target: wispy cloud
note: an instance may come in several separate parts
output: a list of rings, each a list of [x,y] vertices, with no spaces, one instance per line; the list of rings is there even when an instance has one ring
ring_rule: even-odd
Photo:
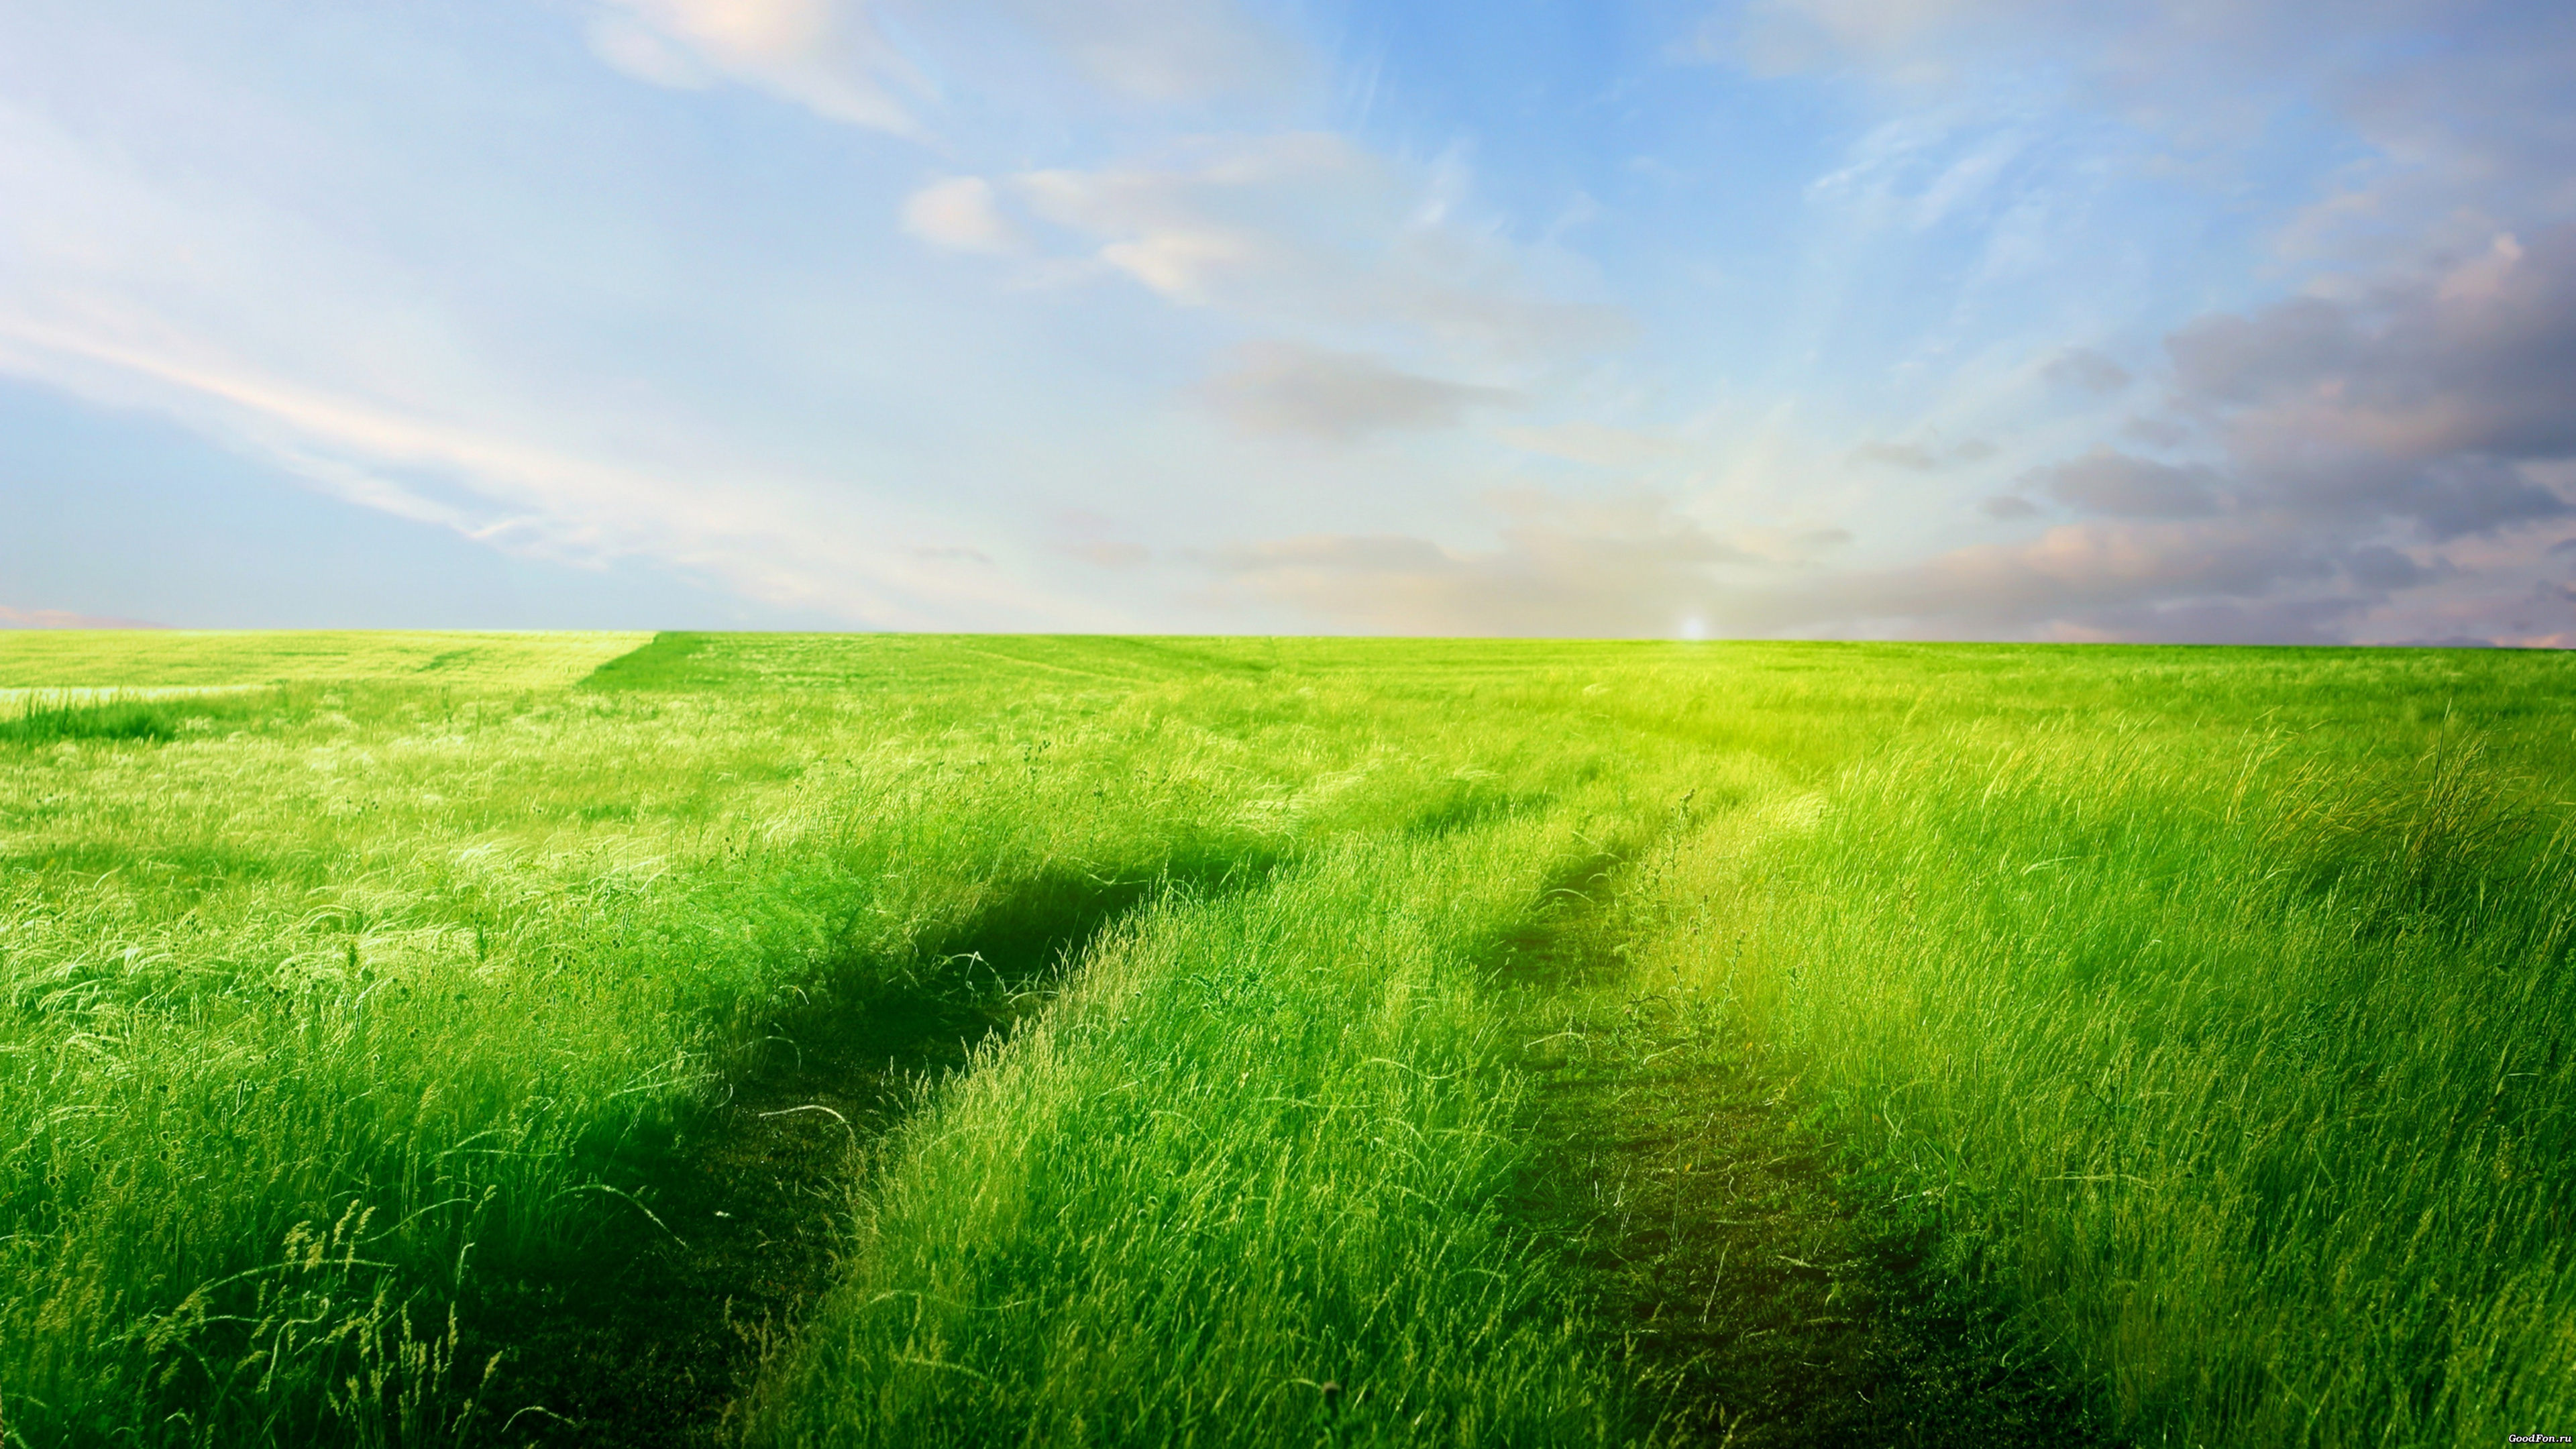
[[[590,40],[599,58],[629,75],[655,84],[695,89],[720,78],[746,84],[810,109],[831,120],[908,136],[921,130],[911,102],[929,94],[929,84],[893,44],[867,0],[609,0],[591,21]]]
[[[711,578],[762,602],[890,626],[924,627],[956,617],[961,606],[1030,618],[1063,618],[1066,601],[1046,598],[994,569],[981,552],[881,539],[921,533],[789,479],[711,487],[701,479],[622,464],[289,383],[182,353],[152,351],[0,319],[0,370],[72,382],[103,368],[122,399],[144,398],[277,463],[345,500],[458,533],[517,554],[580,563],[643,555]]]
[[[978,176],[954,177],[927,185],[907,198],[900,213],[904,229],[927,242],[956,251],[1002,254],[1023,250],[1028,243],[1019,226],[1003,213],[990,183]]]
[[[1313,63],[1297,41],[1228,0],[1098,0],[1081,6],[1025,0],[595,0],[588,35],[597,58],[635,79],[684,90],[729,82],[749,86],[836,122],[926,140],[949,102],[934,73],[973,75],[990,52],[1015,47],[1121,101],[1163,106],[1191,106],[1219,99],[1283,98],[1307,80]]]
[[[1609,346],[1633,335],[1633,322],[1614,306],[1554,298],[1528,278],[1511,244],[1455,215],[1452,177],[1407,167],[1329,132],[1192,140],[1161,163],[1021,172],[1007,181],[1035,215],[1069,232],[1096,240],[1099,259],[1170,303],[1222,310],[1269,326],[1365,333],[1398,326],[1439,346],[1524,362]]]
[[[1367,355],[1281,342],[1257,342],[1236,349],[1227,366],[1202,385],[1205,394],[1216,409],[1247,431],[1303,436],[1344,443],[1379,432],[1456,427],[1475,409],[1518,407],[1527,403],[1522,394],[1509,389],[1451,382],[1401,371]]]

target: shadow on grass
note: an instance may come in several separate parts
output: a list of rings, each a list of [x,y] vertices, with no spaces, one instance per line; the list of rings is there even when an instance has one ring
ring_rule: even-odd
[[[1991,1298],[1928,1267],[1929,1245],[1851,1199],[1829,1153],[1796,1119],[1796,1083],[1782,1064],[1743,1042],[1703,1000],[1678,990],[1640,990],[1599,916],[1622,862],[1608,855],[1561,881],[1542,916],[1503,946],[1503,977],[1525,993],[1529,1067],[1541,1081],[1537,1154],[1514,1204],[1524,1224],[1558,1246],[1586,1284],[1613,1359],[1626,1361],[1657,1443],[1724,1443],[1744,1449],[1841,1442],[1935,1447],[2110,1444],[2083,1395]]]
[[[728,1411],[773,1348],[782,1347],[806,1306],[827,1287],[853,1184],[887,1133],[987,1035],[1008,1032],[1053,997],[1059,977],[1115,919],[1167,890],[1223,891],[1260,877],[1266,861],[1206,862],[1187,873],[1108,883],[1075,871],[1040,877],[921,949],[918,968],[896,982],[853,980],[814,987],[804,1004],[772,1019],[723,1062],[724,1100],[691,1114],[674,1136],[614,1176],[634,1188],[623,1201],[603,1195],[594,1238],[568,1260],[481,1286],[463,1358],[476,1362],[499,1349],[508,1357],[485,1407],[478,1441],[516,1446],[693,1446],[732,1443]]]

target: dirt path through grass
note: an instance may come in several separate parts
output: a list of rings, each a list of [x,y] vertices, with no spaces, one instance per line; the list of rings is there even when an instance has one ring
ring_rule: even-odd
[[[918,1105],[930,1084],[963,1065],[976,1042],[1010,1031],[1050,999],[1058,976],[1110,922],[1171,881],[1106,881],[1066,874],[1028,884],[923,948],[921,968],[905,987],[835,996],[819,985],[804,1006],[774,1020],[723,1067],[726,1095],[648,1157],[627,1186],[604,1185],[597,1240],[547,1280],[488,1285],[463,1357],[472,1362],[504,1350],[506,1366],[483,1403],[483,1443],[613,1449],[730,1444],[733,1403],[830,1281],[854,1181],[866,1172],[875,1146]]]
[[[1693,996],[1637,990],[1607,911],[1626,865],[1607,855],[1548,892],[1549,908],[1504,946],[1506,987],[1520,992],[1529,1067],[1540,1075],[1539,1156],[1522,1182],[1515,1211],[1584,1271],[1611,1353],[1643,1387],[1657,1442],[1792,1446],[1848,1436],[1909,1445],[2094,1444],[2079,1397],[1986,1306],[1960,1300],[1837,1183],[1824,1148],[1795,1121],[1795,1080],[1741,1043]],[[486,1441],[514,1446],[711,1446],[731,1442],[733,1403],[831,1280],[851,1183],[878,1142],[988,1033],[1007,1033],[1047,999],[1060,968],[1148,892],[1148,884],[1050,881],[1007,899],[923,953],[932,968],[900,993],[812,1001],[743,1048],[724,1073],[731,1089],[600,1212],[600,1240],[552,1280],[493,1286],[477,1319],[488,1346],[510,1351],[498,1392],[485,1396]]]
[[[1934,1446],[2086,1445],[2107,1442],[2091,1429],[2083,1398],[1989,1305],[1971,1301],[1920,1263],[1923,1254],[1837,1180],[1828,1148],[1800,1126],[1792,1067],[1736,1039],[1706,1001],[1679,990],[1642,988],[1623,954],[1609,904],[1623,885],[1625,863],[1609,858],[1551,898],[1553,909],[1511,944],[1506,973],[1526,994],[1528,1066],[1540,1075],[1540,1153],[1516,1204],[1525,1221],[1558,1240],[1588,1276],[1611,1349],[1643,1388],[1659,1442],[1762,1447],[1847,1442]]]
[[[974,1039],[1010,1026],[1014,998],[995,990],[983,999],[933,994],[879,1004],[835,1029],[808,1030],[772,1039],[731,1082],[731,1100],[702,1112],[641,1192],[602,1195],[599,1237],[551,1279],[493,1286],[475,1320],[486,1343],[508,1354],[485,1411],[491,1442],[514,1445],[671,1446],[722,1443],[725,1412],[767,1348],[825,1285],[850,1183],[868,1148],[905,1115],[922,1081],[956,1065]]]

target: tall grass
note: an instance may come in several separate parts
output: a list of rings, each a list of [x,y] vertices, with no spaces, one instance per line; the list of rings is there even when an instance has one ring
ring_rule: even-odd
[[[1110,918],[1050,1009],[928,1096],[855,1187],[845,1280],[771,1366],[743,1424],[772,1443],[1603,1442],[1642,1433],[1574,1270],[1502,1204],[1535,1144],[1500,964],[1576,871],[1632,860],[1610,929],[1634,988],[1691,992],[1753,1045],[1879,1217],[2022,1324],[2142,1439],[2217,1444],[2459,1443],[2570,1411],[2568,963],[2569,680],[2554,660],[2384,652],[752,636],[600,638],[242,636],[77,649],[0,640],[0,689],[256,688],[198,698],[84,700],[0,740],[0,1412],[26,1444],[466,1443],[531,1406],[474,1329],[495,1285],[546,1272],[655,1212],[673,1144],[761,1040],[833,1000],[864,1010],[977,968],[976,932],[1055,940]]]
[[[881,670],[841,655],[875,645],[755,639],[642,689],[431,686],[407,674],[251,694],[217,728],[55,729],[4,745],[0,977],[13,1011],[0,1038],[0,1115],[20,1127],[0,1172],[0,1396],[12,1431],[38,1442],[249,1444],[385,1434],[436,1411],[462,1432],[471,1398],[510,1406],[511,1364],[457,1361],[445,1316],[497,1283],[582,1251],[606,1216],[653,1212],[652,1159],[691,1105],[722,1094],[721,1063],[822,993],[862,1000],[951,968],[960,928],[1060,895],[1063,882],[1206,878],[1344,834],[1439,838],[1483,816],[1543,718],[1447,741],[1429,727],[1445,703],[1309,674],[1288,687],[1174,648],[970,643],[952,654],[893,640]]]
[[[1582,1337],[1562,1273],[1531,1239],[1505,1231],[1498,1203],[1525,1150],[1517,1129],[1527,1092],[1484,986],[1477,954],[1541,893],[1547,835],[1502,825],[1432,843],[1338,850],[1235,896],[1170,899],[1101,942],[1073,994],[902,1133],[882,1187],[864,1201],[852,1269],[759,1405],[754,1441],[793,1445],[1609,1443],[1624,1437],[1627,1410]]]
[[[481,1275],[575,1251],[598,1214],[650,1210],[650,1189],[621,1166],[704,1092],[722,1050],[791,1002],[939,968],[921,946],[1021,887],[1065,870],[1147,878],[1194,853],[1252,851],[1262,837],[1238,807],[1293,784],[1132,720],[1036,740],[936,719],[905,732],[827,699],[723,708],[612,696],[457,701],[388,685],[278,701],[255,728],[156,740],[96,732],[18,742],[7,775],[12,829],[0,891],[0,981],[12,1009],[0,1047],[0,1114],[19,1128],[0,1167],[0,1334],[8,1424],[32,1442],[287,1443],[334,1422],[337,1435],[377,1431],[383,1405],[343,1403],[351,1376],[481,1373],[421,1348]],[[455,1384],[386,1392],[456,1403]]]
[[[189,733],[222,730],[273,712],[265,700],[239,690],[174,692],[90,691],[28,691],[21,699],[16,713],[0,718],[0,747],[52,744],[79,740],[165,742]]]
[[[1644,918],[1641,980],[1666,973],[1727,1004],[1743,1032],[1771,1045],[1888,1230],[1933,1243],[1947,1271],[1981,1284],[2086,1380],[2141,1442],[2251,1445],[2468,1444],[2558,1421],[2576,1406],[2575,1067],[2562,1040],[2576,1003],[2568,956],[2576,902],[2564,780],[2519,773],[2459,727],[2383,732],[2174,729],[2135,719],[2032,730],[1974,727],[1880,752],[1757,841],[1719,834],[1674,844]]]

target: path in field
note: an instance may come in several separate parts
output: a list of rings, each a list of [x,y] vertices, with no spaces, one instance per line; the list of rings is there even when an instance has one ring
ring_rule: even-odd
[[[1956,1446],[2089,1444],[2079,1400],[1987,1310],[1955,1299],[1841,1197],[1820,1146],[1790,1119],[1791,1084],[1682,996],[1635,992],[1594,918],[1621,865],[1608,858],[1565,879],[1545,913],[1504,948],[1542,1090],[1540,1166],[1525,1180],[1518,1212],[1587,1271],[1615,1354],[1645,1387],[1664,1442],[1780,1446],[1843,1440]],[[931,1080],[961,1064],[973,1042],[1010,1028],[1041,1000],[1057,968],[1148,890],[1061,879],[1030,889],[950,933],[930,955],[965,958],[910,992],[827,1001],[776,1022],[727,1067],[733,1094],[653,1163],[633,1205],[603,1200],[601,1240],[554,1280],[504,1286],[485,1301],[482,1351],[508,1349],[508,1367],[485,1405],[492,1443],[607,1449],[725,1444],[728,1408],[829,1282],[852,1183]]]
[[[1609,859],[1556,900],[1571,908],[1537,922],[1511,945],[1506,972],[1528,991],[1529,1065],[1541,1075],[1543,1154],[1518,1207],[1540,1230],[1560,1234],[1593,1283],[1612,1346],[1646,1390],[1665,1442],[1726,1444],[1747,1449],[1837,1442],[1937,1446],[2085,1445],[2106,1442],[2088,1429],[2082,1401],[1995,1312],[1919,1266],[1920,1252],[1873,1226],[1832,1175],[1826,1149],[1793,1120],[1794,1080],[1725,1030],[1701,1000],[1672,992],[1639,991],[1594,917],[1621,870]]]
[[[466,1362],[506,1350],[506,1366],[482,1411],[489,1443],[611,1449],[729,1444],[727,1415],[771,1348],[783,1346],[807,1307],[828,1285],[853,1182],[863,1178],[871,1154],[937,1078],[962,1065],[973,1044],[1009,1030],[1044,1002],[1061,967],[1157,883],[1106,883],[1072,875],[1034,883],[948,933],[922,953],[945,967],[910,989],[814,999],[806,1009],[779,1018],[724,1067],[730,1098],[692,1123],[681,1140],[655,1156],[630,1200],[602,1199],[599,1239],[548,1281],[489,1286]]]
[[[961,1060],[966,1043],[1007,1022],[1006,1003],[925,997],[858,1014],[840,1030],[783,1031],[731,1074],[731,1101],[703,1114],[629,1201],[602,1197],[599,1235],[553,1279],[492,1287],[477,1321],[488,1346],[468,1346],[474,1360],[496,1348],[508,1354],[494,1392],[485,1395],[487,1421],[502,1444],[624,1446],[716,1444],[726,1408],[747,1381],[763,1349],[827,1283],[832,1250],[859,1156],[907,1112],[914,1082]]]

